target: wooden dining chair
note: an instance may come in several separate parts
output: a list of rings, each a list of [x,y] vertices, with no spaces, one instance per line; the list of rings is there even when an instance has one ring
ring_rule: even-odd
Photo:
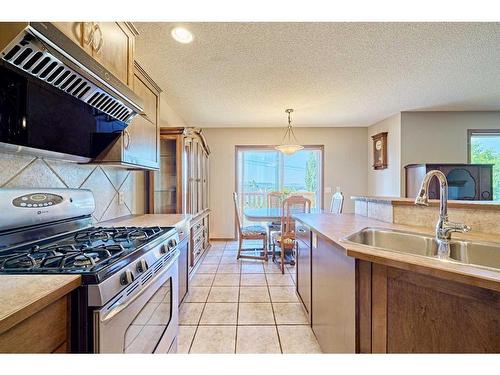
[[[259,225],[255,225],[251,226],[243,227],[243,221],[238,201],[238,195],[234,191],[233,196],[235,211],[236,220],[238,229],[238,236],[239,244],[238,248],[237,259],[243,258],[250,259],[259,259],[267,261],[268,259],[268,240],[266,228]],[[243,249],[242,246],[244,240],[263,240],[263,256],[247,255],[243,255],[242,252],[247,251],[255,251],[255,249]]]
[[[283,199],[283,193],[277,191],[267,192],[267,208],[281,208],[282,203]],[[274,221],[267,224],[269,244],[271,247],[271,241],[273,233],[281,230],[281,221]]]
[[[295,247],[295,222],[292,216],[293,214],[310,212],[311,202],[312,201],[302,196],[291,196],[284,200],[282,204],[281,231],[273,234],[272,256],[272,260],[276,262],[276,247],[280,247],[280,269],[284,275],[285,255],[286,251],[293,251]]]
[[[344,197],[338,186],[336,192],[332,197],[331,203],[330,206],[330,212],[338,214],[342,213]]]

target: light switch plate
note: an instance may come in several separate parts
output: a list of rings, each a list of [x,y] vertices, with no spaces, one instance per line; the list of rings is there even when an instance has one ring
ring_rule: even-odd
[[[119,205],[123,205],[124,203],[124,193],[125,192],[122,191],[118,192],[118,203]]]

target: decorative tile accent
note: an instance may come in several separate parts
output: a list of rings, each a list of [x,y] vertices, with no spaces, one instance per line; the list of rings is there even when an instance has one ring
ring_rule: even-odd
[[[113,185],[113,187],[117,190],[119,189],[125,180],[129,175],[130,173],[131,172],[125,169],[119,169],[105,166],[101,167],[101,168],[108,178]]]
[[[93,214],[96,221],[100,221],[114,197],[117,193],[113,186],[102,170],[101,168],[96,168],[89,177],[83,184],[80,188],[86,189],[90,189],[94,193],[94,197],[96,205],[96,208]]]
[[[46,160],[46,162],[49,166],[65,183],[69,188],[79,188],[82,184],[88,177],[96,167],[95,165],[89,165],[73,163],[56,160]]]
[[[124,204],[120,205],[118,201],[118,194],[116,193],[113,198],[107,209],[103,215],[100,219],[100,221],[104,221],[127,215],[129,215],[132,213],[128,207]]]
[[[42,159],[37,159],[32,163],[30,164],[6,184],[2,187],[11,188],[32,188],[30,187],[39,188],[63,188],[67,187],[64,183],[49,167]]]

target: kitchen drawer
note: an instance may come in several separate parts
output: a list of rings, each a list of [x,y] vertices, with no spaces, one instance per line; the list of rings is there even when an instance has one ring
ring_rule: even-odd
[[[203,220],[200,220],[194,223],[193,224],[191,228],[194,235],[198,234],[203,227],[204,227]]]

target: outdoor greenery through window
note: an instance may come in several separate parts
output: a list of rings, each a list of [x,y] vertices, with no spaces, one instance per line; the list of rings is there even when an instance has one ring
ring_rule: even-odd
[[[500,130],[497,132],[472,132],[470,136],[470,162],[478,164],[494,164],[493,169],[493,200],[500,200]]]
[[[284,198],[295,194],[302,195],[311,200],[312,207],[320,207],[322,194],[321,188],[322,168],[321,164],[322,158],[322,149],[318,147],[308,147],[292,155],[285,155],[271,148],[246,148],[238,148],[237,189],[243,209],[250,208],[262,208],[267,207],[267,196],[269,192],[281,192]]]

